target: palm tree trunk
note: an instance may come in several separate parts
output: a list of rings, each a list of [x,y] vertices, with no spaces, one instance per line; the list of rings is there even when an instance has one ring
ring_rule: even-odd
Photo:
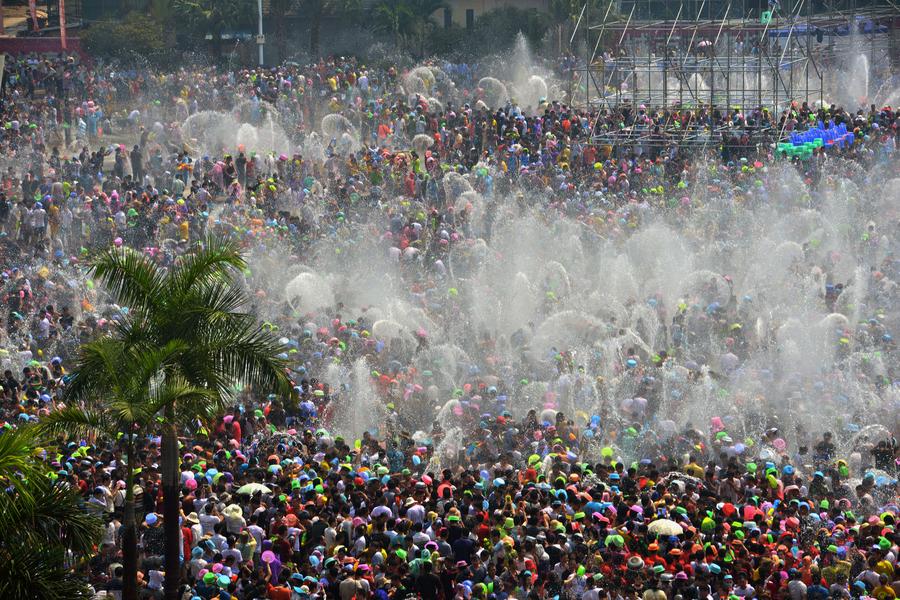
[[[284,62],[286,59],[287,40],[286,42],[283,23],[283,19],[277,19],[279,24],[276,28],[276,48],[278,52],[278,58],[279,62]]]
[[[322,1],[312,2],[311,13],[309,16],[310,22],[310,54],[312,58],[319,58],[321,21],[323,9]]]
[[[161,447],[162,463],[163,505],[163,523],[165,538],[164,546],[165,550],[164,562],[165,578],[165,600],[178,600],[178,590],[181,580],[180,541],[180,497],[178,463],[178,444],[175,420],[174,407],[166,407]]]
[[[132,434],[129,432],[126,454],[127,458],[126,479],[126,487],[123,522],[123,555],[124,561],[123,600],[137,600],[138,596],[137,583],[137,539],[135,519],[134,490],[134,446]]]
[[[424,60],[425,50],[425,42],[427,30],[427,21],[423,21],[421,25],[421,29],[419,31],[419,58]]]

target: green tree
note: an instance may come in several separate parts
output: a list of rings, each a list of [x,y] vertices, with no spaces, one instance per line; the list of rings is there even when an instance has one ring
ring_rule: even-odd
[[[0,485],[7,490],[0,495],[0,560],[3,566],[0,570],[0,598],[15,600],[36,600],[91,599],[92,595],[86,583],[67,563],[85,560],[92,552],[101,535],[101,521],[85,510],[79,492],[50,479],[43,464],[35,459],[36,441],[33,430],[19,430],[0,433]]]
[[[523,34],[532,50],[540,48],[544,37],[550,25],[544,15],[533,9],[526,10],[511,7],[488,11],[479,17],[472,31],[474,41],[470,45],[476,56],[505,50],[513,47],[519,32]]]
[[[174,0],[172,11],[173,16],[183,23],[193,35],[202,37],[211,36],[213,51],[217,56],[221,54],[222,48],[221,34],[226,32],[241,29],[251,28],[256,19],[256,3],[248,0]]]
[[[425,45],[429,35],[437,25],[433,19],[436,12],[447,7],[447,4],[442,0],[397,0],[405,2],[408,6],[412,14],[412,34],[417,42],[418,53],[419,57],[424,57],[425,51]]]
[[[349,19],[360,12],[361,0],[299,0],[299,14],[309,25],[309,52],[311,57],[315,58],[320,55],[320,41],[322,20],[327,15],[336,16]]]
[[[591,25],[596,25],[601,22],[612,0],[562,0],[551,0],[549,10],[552,21],[556,24],[557,32],[557,51],[561,53],[564,47],[569,49],[569,41],[580,16],[582,16],[582,21],[578,28],[583,36],[585,29],[580,29],[589,25],[586,19],[589,9]],[[610,21],[619,16],[614,7],[609,14]]]
[[[404,46],[404,36],[413,30],[414,13],[405,1],[384,0],[374,7],[372,14],[375,31],[388,34],[393,38],[395,46],[399,49]]]
[[[105,337],[80,347],[78,361],[73,372],[73,380],[79,383],[67,389],[65,398],[68,406],[43,418],[38,428],[43,432],[77,439],[91,434],[114,440],[121,432],[125,458],[125,497],[123,521],[124,600],[137,600],[137,539],[134,498],[135,442],[137,436],[150,434],[159,430],[158,416],[169,406],[176,407],[176,416],[190,419],[199,416],[210,418],[214,416],[215,394],[210,390],[193,386],[175,377],[164,378],[165,370],[185,349],[183,342],[173,341],[158,349],[135,349],[112,337]]]
[[[163,26],[171,24],[174,19],[174,5],[172,0],[148,0],[147,5],[144,10],[148,12],[153,19]]]
[[[273,29],[279,60],[284,61],[287,57],[286,21],[285,16],[289,11],[297,5],[298,0],[270,0],[270,9],[269,14],[273,24]]]
[[[290,394],[290,384],[283,361],[276,357],[284,349],[271,332],[263,329],[254,316],[244,311],[250,303],[246,292],[236,283],[236,275],[247,266],[233,242],[208,238],[204,243],[179,259],[171,269],[165,270],[143,254],[128,248],[112,248],[99,255],[92,265],[93,273],[117,303],[130,308],[128,319],[114,332],[114,338],[134,352],[153,352],[175,343],[180,350],[165,363],[161,376],[166,383],[180,382],[214,392],[209,400],[212,410],[221,409],[233,400],[234,385],[241,383],[262,391],[267,390]],[[180,497],[178,451],[178,413],[183,407],[176,401],[163,408],[162,441],[163,526],[165,533],[166,598],[175,600],[180,581],[179,538]],[[76,391],[94,377],[94,371],[83,368],[70,384]]]
[[[163,31],[159,23],[151,17],[137,13],[131,13],[121,21],[108,21],[91,24],[80,36],[86,50],[93,56],[128,63],[148,61],[152,63],[165,65],[171,57],[168,51],[168,44],[163,35]]]

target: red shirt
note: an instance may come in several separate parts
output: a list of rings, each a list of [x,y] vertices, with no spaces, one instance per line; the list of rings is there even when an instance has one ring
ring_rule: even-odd
[[[267,587],[268,592],[267,595],[271,600],[291,600],[291,588],[284,586],[280,586],[276,587],[271,584],[268,584]]]
[[[193,539],[192,531],[191,531],[190,527],[182,526],[181,528],[183,539],[183,547],[184,556],[188,558],[191,554],[191,551]]]

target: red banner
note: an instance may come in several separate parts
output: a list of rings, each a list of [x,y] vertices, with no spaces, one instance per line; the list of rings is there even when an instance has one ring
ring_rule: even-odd
[[[66,23],[65,0],[59,0],[59,18],[60,28],[61,46],[63,50],[67,49]]]
[[[39,29],[37,17],[37,13],[36,0],[29,0],[29,6],[32,23],[33,30],[37,31]]]

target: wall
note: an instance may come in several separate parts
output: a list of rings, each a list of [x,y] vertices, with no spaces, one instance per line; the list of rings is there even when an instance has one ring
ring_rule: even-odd
[[[41,54],[58,54],[64,52],[61,48],[61,42],[59,37],[0,37],[0,53],[14,54],[13,55],[34,53]],[[78,54],[84,57],[85,55],[81,47],[79,39],[67,35],[67,43],[68,49],[65,51],[69,54]]]
[[[470,9],[474,11],[475,20],[483,13],[503,7],[514,7],[525,10],[532,9],[543,11],[549,11],[550,0],[450,0],[445,2],[452,11],[452,18],[453,24],[462,27],[466,27],[466,11]],[[433,21],[440,27],[444,27],[444,10],[440,9],[434,13]]]

